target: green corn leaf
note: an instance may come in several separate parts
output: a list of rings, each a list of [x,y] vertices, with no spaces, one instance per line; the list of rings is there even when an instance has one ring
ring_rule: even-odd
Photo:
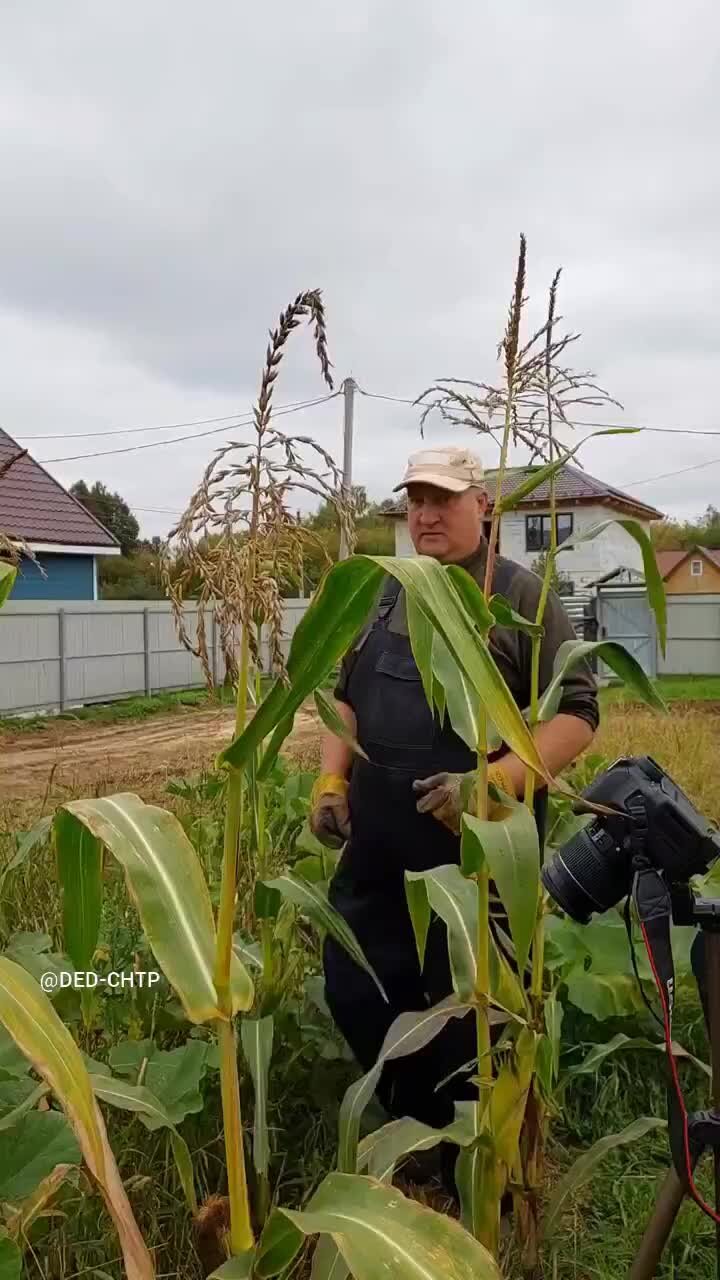
[[[554,993],[546,998],[544,1005],[544,1020],[551,1051],[551,1060],[554,1079],[558,1079],[559,1071],[559,1063],[561,1047],[561,1035],[563,1015],[563,1008]]]
[[[415,1152],[430,1149],[443,1141],[450,1141],[462,1146],[470,1144],[475,1136],[474,1110],[476,1104],[471,1102],[456,1103],[454,1120],[442,1129],[435,1129],[414,1119],[406,1117],[391,1121],[363,1139],[358,1148],[357,1166],[359,1172],[367,1169],[368,1175],[384,1182],[391,1178],[400,1159]]]
[[[6,602],[13,588],[16,579],[17,571],[16,567],[4,561],[0,561],[0,608]]]
[[[561,1086],[565,1087],[577,1075],[595,1075],[602,1064],[607,1058],[620,1051],[645,1050],[665,1054],[666,1048],[664,1041],[653,1041],[643,1037],[629,1037],[623,1033],[619,1033],[603,1044],[594,1045],[582,1061],[564,1070]],[[690,1053],[676,1042],[672,1042],[673,1056],[690,1062],[711,1079],[712,1073],[709,1065]]]
[[[268,1173],[270,1152],[267,1118],[268,1078],[273,1042],[274,1021],[271,1015],[257,1019],[244,1018],[241,1022],[241,1040],[244,1054],[248,1064],[253,1082],[254,1094],[253,1156],[256,1170],[265,1177]]]
[[[63,859],[78,855],[78,834],[81,824],[115,856],[123,868],[129,890],[154,956],[178,995],[189,1020],[198,1024],[221,1016],[213,978],[216,946],[216,929],[208,888],[197,854],[175,816],[129,793],[102,798],[73,801],[62,807],[78,821],[55,825],[58,850],[63,843]],[[234,1012],[250,1009],[254,996],[253,983],[237,954],[233,952],[231,966],[231,994]]]
[[[355,935],[343,918],[328,901],[326,892],[318,885],[297,878],[289,871],[274,879],[265,883],[268,888],[277,890],[285,899],[291,902],[310,918],[317,927],[331,935],[372,979],[385,999],[387,998],[380,982],[366,958]]]
[[[268,775],[282,743],[291,729],[295,713],[306,698],[324,681],[358,634],[378,594],[383,575],[380,566],[367,557],[352,557],[333,566],[327,574],[292,637],[287,665],[287,681],[278,679],[259,707],[246,728],[220,756],[219,762],[237,768],[245,767],[252,754],[271,733],[273,737],[265,749],[258,776],[262,780]]]
[[[431,915],[430,905],[426,886],[422,876],[410,878],[406,873],[405,882],[405,890],[407,903],[414,934],[420,968],[424,965],[425,950]]]
[[[547,1206],[543,1223],[544,1236],[551,1237],[561,1226],[561,1216],[563,1208],[570,1194],[578,1190],[591,1179],[597,1167],[609,1152],[621,1146],[634,1144],[649,1132],[667,1127],[665,1120],[652,1117],[640,1117],[618,1133],[607,1135],[599,1140],[579,1157],[560,1180],[555,1189]]]
[[[385,1062],[414,1053],[432,1040],[451,1018],[466,1016],[472,1007],[469,1003],[462,1004],[452,997],[428,1010],[403,1013],[394,1020],[387,1033],[375,1066],[347,1090],[340,1107],[339,1122],[338,1164],[341,1172],[354,1173],[357,1167],[359,1133],[362,1116],[374,1092]]]
[[[533,814],[525,805],[515,804],[509,817],[497,822],[482,821],[469,814],[463,814],[461,852],[465,874],[475,874],[474,869],[480,864],[479,849],[507,913],[519,968],[522,972],[527,962],[537,917],[540,891],[540,857],[538,836]]]
[[[376,1280],[382,1274],[397,1280],[500,1280],[500,1271],[488,1252],[453,1220],[445,1215],[431,1212],[393,1188],[369,1178],[333,1172],[326,1177],[303,1211],[280,1210],[305,1234],[330,1234],[355,1280]]]
[[[408,597],[412,596],[444,641],[456,662],[481,698],[489,716],[503,740],[522,760],[549,782],[553,780],[541,758],[533,738],[485,641],[475,625],[475,615],[462,605],[466,600],[476,612],[482,605],[492,621],[483,596],[473,579],[456,565],[459,575],[451,576],[452,569],[446,570],[435,560],[423,556],[412,558],[373,557],[375,562],[400,581]],[[456,581],[463,581],[462,597],[456,587]]]
[[[406,596],[406,611],[409,637],[412,651],[421,679],[426,699],[430,708],[434,709],[433,642],[434,638],[432,625],[426,614],[422,612],[414,595]]]
[[[446,924],[448,931],[449,949],[454,988],[461,1000],[470,998],[475,991],[477,976],[477,963],[475,949],[475,942],[477,931],[477,892],[474,882],[467,879],[457,865],[446,865],[422,872],[405,872],[406,885],[420,882],[424,884],[429,906]]]
[[[666,705],[636,659],[619,643],[607,640],[592,642],[577,640],[567,640],[560,646],[555,657],[553,678],[542,697],[539,710],[539,720],[551,718],[553,701],[561,689],[563,683],[574,667],[593,655],[600,658],[644,701],[659,711],[667,712]]]
[[[0,873],[0,895],[7,875],[24,864],[35,849],[43,844],[49,836],[52,824],[52,817],[47,815],[40,818],[31,829],[24,833],[19,837],[15,853],[3,867]]]
[[[472,1145],[460,1149],[455,1168],[455,1178],[460,1201],[461,1221],[466,1231],[473,1237],[492,1234],[492,1227],[498,1224],[500,1199],[502,1194],[501,1173],[491,1135],[487,1133],[478,1134]]]
[[[168,1131],[171,1147],[181,1185],[191,1212],[196,1214],[198,1207],[194,1186],[192,1162],[187,1143],[178,1132],[170,1115],[151,1091],[145,1087],[132,1084],[128,1081],[92,1072],[90,1077],[94,1093],[101,1101],[119,1109],[136,1114],[146,1128],[152,1132],[165,1127]]]
[[[254,1274],[254,1264],[257,1251],[253,1249],[239,1254],[235,1254],[209,1275],[208,1280],[251,1280]]]
[[[22,1253],[15,1241],[0,1231],[0,1280],[21,1280],[22,1266]],[[0,574],[4,566],[0,566]],[[3,580],[0,576],[0,586]]]
[[[346,744],[353,753],[368,761],[368,756],[357,741],[340,715],[334,703],[319,688],[314,691],[314,701],[320,718],[327,729]]]
[[[154,1267],[135,1220],[108,1142],[103,1120],[93,1094],[92,1085],[78,1047],[39,985],[17,965],[0,956],[0,1021],[10,1033],[19,1048],[54,1092],[71,1124],[85,1162],[102,1194],[117,1231],[127,1274],[137,1280],[154,1280]],[[28,1113],[20,1124],[34,1123],[49,1113]]]
[[[522,631],[531,636],[541,636],[545,633],[543,626],[535,623],[521,616],[502,595],[493,595],[489,601],[489,608],[496,623],[505,628]]]
[[[384,1062],[380,1058],[375,1066],[356,1081],[347,1089],[340,1107],[338,1125],[339,1135],[337,1164],[340,1173],[353,1173],[357,1170],[359,1134],[362,1117],[374,1093],[379,1081]]]
[[[557,474],[587,441],[598,437],[605,436],[636,434],[640,428],[617,427],[600,430],[587,435],[573,448],[566,450],[554,461],[543,466],[528,468],[527,473],[527,478],[523,481],[509,494],[503,497],[500,504],[500,509],[503,513],[512,509],[553,476]]]
[[[58,879],[60,887],[64,947],[76,970],[83,972],[91,969],[99,935],[102,911],[103,881],[102,877],[103,849],[102,843],[82,822],[67,810],[60,809],[55,817],[54,830]]]
[[[661,650],[664,657],[666,650],[667,628],[667,608],[664,584],[658,566],[652,543],[646,529],[638,520],[630,518],[617,518],[603,521],[561,544],[558,549],[558,554],[566,550],[573,549],[585,542],[595,538],[610,526],[619,525],[633,538],[640,548],[642,554],[645,577],[645,586],[649,602],[655,616]]]
[[[508,1171],[512,1169],[519,1156],[519,1140],[535,1065],[538,1037],[529,1027],[523,1027],[520,1031],[509,1059],[502,1064],[495,1079],[490,1098],[490,1129],[497,1158],[503,1161]]]
[[[273,1209],[266,1223],[257,1247],[255,1263],[252,1274],[254,1280],[269,1280],[287,1269],[293,1261],[302,1247],[304,1239],[303,1233],[278,1209]]]
[[[443,690],[445,706],[452,728],[473,752],[477,751],[481,730],[481,699],[467,677],[456,663],[442,637],[436,632],[433,637],[432,655],[435,697],[438,702],[438,688]],[[486,717],[485,729],[488,751],[493,752],[502,747],[502,740],[491,721]]]
[[[311,1274],[311,1280],[347,1280],[350,1274],[343,1257],[340,1253],[332,1236],[328,1235],[321,1235],[318,1240],[313,1254]]]
[[[486,634],[493,627],[494,619],[484,593],[473,576],[460,565],[447,565],[445,572],[459,596],[472,621],[482,634]]]

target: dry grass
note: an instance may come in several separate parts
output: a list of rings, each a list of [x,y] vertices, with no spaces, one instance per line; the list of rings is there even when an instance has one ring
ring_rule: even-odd
[[[720,755],[720,708],[678,703],[673,705],[668,716],[659,715],[639,706],[610,707],[605,711],[592,750],[612,759],[622,755],[651,755],[687,792],[693,802],[707,818],[720,822],[720,773],[717,766]]]

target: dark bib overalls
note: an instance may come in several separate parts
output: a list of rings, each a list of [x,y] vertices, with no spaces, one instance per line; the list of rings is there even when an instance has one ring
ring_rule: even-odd
[[[347,686],[347,700],[357,715],[357,738],[370,760],[355,757],[350,780],[349,805],[352,834],[330,886],[329,899],[353,930],[390,1000],[386,1005],[371,979],[331,937],[324,944],[326,996],[333,1018],[365,1071],[375,1063],[387,1030],[401,1012],[423,1010],[452,993],[445,924],[435,916],[430,926],[422,972],[405,898],[404,872],[459,862],[460,840],[431,815],[418,813],[412,782],[439,772],[465,773],[476,767],[476,757],[452,729],[447,716],[442,727],[429,708],[407,636],[390,632],[387,621],[399,589],[394,582],[382,599],[378,617],[357,651]],[[429,1045],[409,1057],[386,1064],[377,1094],[391,1116],[411,1116],[439,1128],[453,1119],[453,1099],[476,1097],[477,1090],[469,1081],[472,1069],[436,1091],[437,1084],[472,1059],[477,1047],[474,1015],[451,1021]],[[503,592],[496,573],[494,591]]]

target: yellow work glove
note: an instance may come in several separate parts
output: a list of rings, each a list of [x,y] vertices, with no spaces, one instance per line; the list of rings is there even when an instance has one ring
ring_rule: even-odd
[[[311,796],[311,811],[309,821],[311,831],[322,844],[331,849],[339,849],[350,837],[351,831],[350,827],[348,799],[349,784],[346,779],[338,775],[325,773],[321,775],[315,782]]]
[[[418,813],[430,813],[456,835],[460,835],[462,813],[467,812],[476,817],[477,795],[476,790],[477,772],[464,774],[442,773],[413,782],[413,789],[420,797],[416,805]],[[488,781],[499,791],[513,797],[514,790],[501,764],[491,764],[488,770]],[[488,795],[488,819],[496,822],[509,815],[510,809]]]

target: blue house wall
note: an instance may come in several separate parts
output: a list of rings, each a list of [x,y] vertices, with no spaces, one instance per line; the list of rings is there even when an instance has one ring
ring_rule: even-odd
[[[39,553],[35,557],[47,576],[43,578],[36,565],[24,557],[9,599],[15,600],[94,600],[94,572],[92,555]]]

